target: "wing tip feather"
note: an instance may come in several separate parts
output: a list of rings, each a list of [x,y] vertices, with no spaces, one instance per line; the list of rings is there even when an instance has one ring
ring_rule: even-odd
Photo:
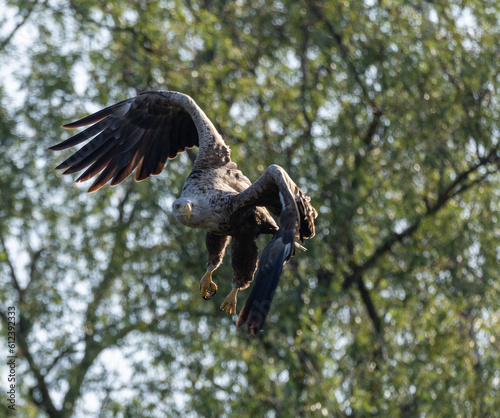
[[[47,148],[47,150],[52,151],[58,151],[63,150],[67,147],[64,145],[65,141],[62,141],[62,142],[55,144]]]
[[[87,191],[88,194],[90,194],[95,192],[102,188],[106,183],[107,182],[102,183],[101,181],[100,183],[99,177],[89,188]]]
[[[101,121],[110,117],[112,115],[108,112],[110,108],[107,108],[100,111],[94,113],[78,120],[70,123],[64,124],[60,127],[66,130],[69,130],[89,125],[93,125]]]

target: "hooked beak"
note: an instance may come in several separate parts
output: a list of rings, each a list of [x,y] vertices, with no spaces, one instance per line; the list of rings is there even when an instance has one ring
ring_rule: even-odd
[[[192,211],[192,207],[190,203],[185,203],[185,204],[181,206],[178,212],[179,214],[187,216],[188,219],[190,219]]]

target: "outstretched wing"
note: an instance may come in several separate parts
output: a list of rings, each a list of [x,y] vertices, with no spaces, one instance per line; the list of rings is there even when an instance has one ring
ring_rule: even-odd
[[[72,147],[86,141],[90,141],[56,168],[65,170],[63,174],[72,174],[87,169],[76,181],[81,182],[97,176],[88,192],[96,191],[110,181],[112,186],[119,184],[135,170],[135,181],[141,181],[153,175],[158,175],[163,169],[167,159],[171,159],[184,150],[196,146],[201,148],[197,159],[205,159],[214,164],[229,159],[229,150],[211,122],[204,113],[189,96],[177,92],[161,91],[145,92],[136,97],[118,103],[77,121],[63,126],[68,129],[91,125],[90,127],[67,140],[50,148],[52,150],[61,150]]]
[[[293,256],[295,247],[294,239],[297,235],[301,242],[306,238],[312,238],[315,233],[314,220],[318,214],[310,203],[310,198],[301,191],[282,168],[276,165],[271,165],[261,177],[247,189],[234,197],[233,210],[237,210],[252,206],[266,206],[274,213],[280,216],[279,230],[263,250],[253,288],[237,320],[237,328],[247,323],[248,332],[255,335],[262,327],[270,308],[283,266]]]

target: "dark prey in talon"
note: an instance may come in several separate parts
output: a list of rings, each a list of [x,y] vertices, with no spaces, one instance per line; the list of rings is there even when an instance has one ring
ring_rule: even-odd
[[[272,234],[272,238],[263,251],[253,289],[237,320],[237,327],[247,324],[247,330],[253,334],[261,330],[275,292],[283,266],[294,254],[297,238],[301,244],[305,238],[312,238],[315,232],[314,223],[317,213],[310,203],[310,198],[299,189],[282,167],[275,165],[269,166],[259,179],[252,184],[230,159],[230,150],[212,123],[192,98],[181,93],[168,91],[151,91],[118,103],[77,121],[63,126],[67,129],[90,126],[78,134],[50,148],[59,151],[84,143],[82,147],[56,168],[65,170],[63,174],[71,174],[83,171],[77,182],[95,179],[88,192],[94,192],[109,183],[113,186],[123,182],[133,171],[136,182],[161,173],[167,160],[175,158],[177,154],[195,146],[200,148],[192,171],[185,183],[181,195],[172,205],[174,217],[184,225],[205,230],[208,256],[205,273],[199,283],[199,293],[207,300],[215,297],[217,286],[212,279],[212,273],[220,266],[228,244],[231,239],[231,261],[233,270],[232,289],[220,306],[229,314],[236,314],[237,293],[250,285],[257,267],[258,253],[256,238],[262,234]],[[270,213],[279,216],[279,228],[273,217]]]

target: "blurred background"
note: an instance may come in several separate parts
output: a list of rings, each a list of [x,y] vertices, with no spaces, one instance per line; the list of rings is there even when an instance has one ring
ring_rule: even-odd
[[[421,1],[417,0],[292,1],[98,0],[5,0],[0,3],[0,280],[1,353],[7,354],[7,306],[17,307],[17,373],[18,417],[154,417],[309,416],[494,417],[500,408],[500,218],[499,146],[500,96],[500,3],[492,0]],[[249,339],[219,307],[231,284],[230,256],[214,276],[220,290],[215,300],[203,301],[197,285],[205,270],[204,232],[183,227],[172,217],[171,207],[193,165],[187,153],[168,163],[162,175],[137,184],[130,178],[120,186],[86,194],[89,184],[73,185],[74,176],[63,176],[53,168],[70,153],[54,154],[46,148],[70,136],[59,126],[148,89],[172,89],[191,95],[212,120],[232,150],[233,159],[253,182],[272,162],[282,165],[318,208],[317,235],[285,268],[263,334]],[[2,360],[2,394],[8,369]],[[240,293],[240,309],[248,291]],[[259,240],[261,249],[269,238]]]

